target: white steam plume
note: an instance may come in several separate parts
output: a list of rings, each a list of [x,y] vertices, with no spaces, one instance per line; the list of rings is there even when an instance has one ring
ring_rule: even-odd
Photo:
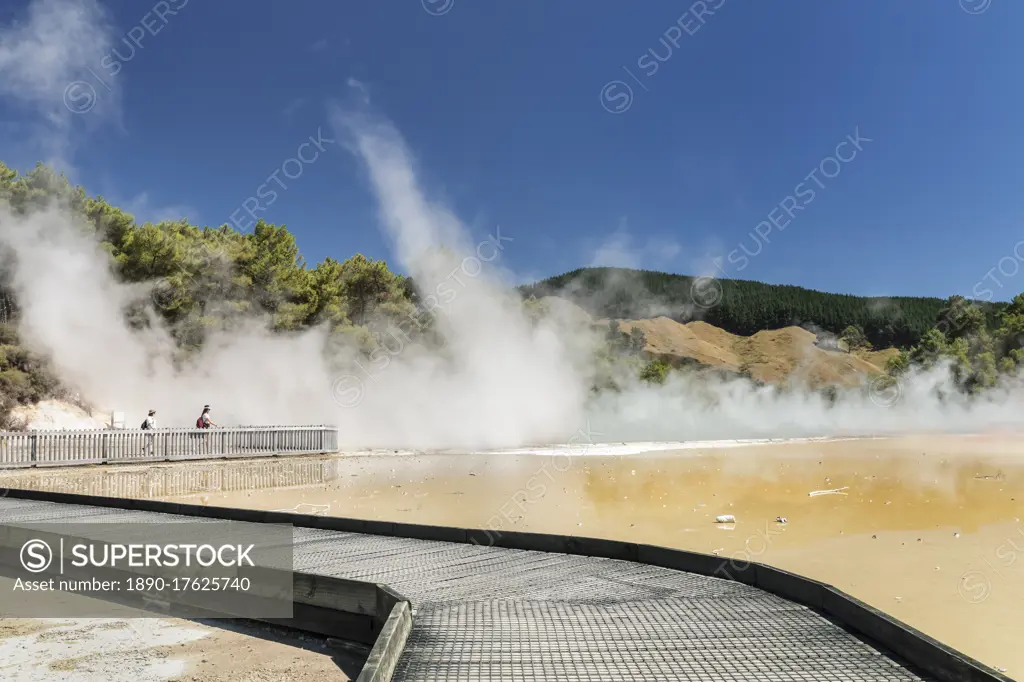
[[[496,255],[506,245],[498,235],[472,247],[466,229],[450,211],[427,200],[417,182],[410,153],[396,130],[390,124],[336,109],[335,120],[340,137],[352,139],[352,147],[362,159],[379,202],[382,223],[396,251],[425,296],[436,296],[439,304],[446,303],[437,318],[446,342],[446,357],[397,352],[379,355],[362,377],[353,375],[348,386],[362,397],[343,420],[345,431],[373,441],[385,434],[399,442],[428,447],[493,447],[559,439],[574,431],[581,416],[586,391],[555,331],[547,325],[534,329],[524,315],[517,295],[501,287]],[[453,252],[448,255],[431,250],[442,245]]]
[[[173,338],[153,314],[149,330],[130,330],[124,315],[125,306],[145,293],[142,288],[118,282],[110,269],[109,256],[100,249],[96,239],[61,207],[53,206],[26,216],[14,215],[0,204],[0,244],[14,250],[16,263],[9,275],[21,313],[19,329],[27,345],[50,356],[61,378],[99,408],[125,411],[127,419],[141,422],[148,409],[158,409],[158,425],[190,427],[206,402],[213,406],[215,420],[231,424],[308,424],[333,422],[334,406],[330,404],[328,372],[322,358],[323,334],[316,330],[300,336],[274,336],[255,323],[237,334],[213,334],[202,354],[187,367],[176,367]]]
[[[624,378],[625,390],[592,398],[587,393],[593,376],[588,359],[595,339],[589,326],[555,311],[550,320],[535,327],[525,316],[517,295],[502,286],[497,247],[514,248],[514,231],[476,245],[454,214],[424,196],[407,147],[392,125],[369,116],[337,112],[336,123],[363,164],[380,205],[382,225],[399,257],[426,296],[435,296],[445,309],[437,315],[446,344],[439,353],[413,345],[396,332],[366,361],[349,348],[342,358],[324,356],[325,333],[318,329],[295,335],[272,335],[258,319],[238,331],[215,334],[195,361],[179,367],[171,336],[153,315],[146,331],[130,329],[123,314],[125,305],[145,294],[144,288],[115,281],[107,257],[90,233],[56,206],[19,217],[0,207],[0,244],[14,250],[16,265],[10,274],[22,313],[21,332],[32,347],[49,353],[64,379],[101,407],[122,409],[137,423],[149,408],[157,409],[161,425],[190,426],[203,403],[213,404],[215,419],[225,424],[334,423],[340,427],[342,447],[375,446],[478,449],[562,442],[582,429],[600,434],[601,440],[665,440],[865,434],[1020,426],[1023,413],[1019,386],[1003,386],[972,402],[953,391],[944,368],[910,377],[890,405],[869,392],[843,394],[831,407],[816,393],[755,387],[742,380],[718,381],[681,374],[659,387]],[[341,383],[329,368],[340,363],[354,367]],[[451,248],[454,255],[432,249],[440,244]]]
[[[954,387],[949,366],[940,365],[928,370],[914,370],[889,388],[865,386],[864,390],[840,390],[834,405],[821,394],[797,387],[756,386],[742,379],[708,379],[685,374],[671,375],[664,385],[646,386],[636,381],[622,393],[602,395],[590,404],[586,413],[596,429],[605,433],[608,441],[691,440],[885,435],[937,432],[976,432],[996,428],[1019,428],[1024,426],[1024,392],[1019,381],[1009,381],[977,397],[967,397]]]
[[[557,319],[533,332],[516,304],[496,285],[497,274],[486,269],[480,277],[468,279],[442,317],[444,333],[455,353],[452,364],[440,364],[433,357],[411,362],[402,354],[381,354],[379,372],[369,368],[358,381],[361,398],[352,428],[374,441],[390,429],[392,441],[424,447],[471,447],[542,443],[572,434],[589,423],[608,440],[665,440],[832,435],[861,435],[947,430],[960,431],[1024,425],[1019,381],[1002,385],[978,398],[970,398],[955,390],[948,366],[910,373],[894,387],[841,392],[834,406],[821,394],[796,388],[756,387],[744,380],[719,380],[676,374],[663,386],[646,384],[633,376],[619,377],[626,390],[588,400],[586,389],[593,376],[573,360],[587,353],[595,341],[592,330],[572,319]],[[380,203],[383,221],[400,257],[427,293],[451,275],[459,263],[416,260],[419,252],[441,242],[461,248],[459,256],[472,253],[466,231],[452,213],[426,200],[416,180],[408,150],[392,126],[363,116],[338,113],[339,134],[348,132],[366,165]]]

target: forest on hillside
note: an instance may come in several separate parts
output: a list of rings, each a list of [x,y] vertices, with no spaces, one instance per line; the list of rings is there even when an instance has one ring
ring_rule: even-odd
[[[892,347],[909,348],[920,342],[925,333],[934,326],[949,301],[937,298],[911,297],[872,298],[820,292],[790,285],[772,285],[754,281],[700,278],[654,271],[613,268],[583,268],[521,287],[525,296],[553,295],[568,298],[598,318],[642,319],[663,315],[685,323],[699,319],[737,335],[748,336],[760,331],[798,326],[840,334],[851,325],[861,329],[868,343],[877,349]],[[985,314],[987,328],[994,331],[999,325],[999,312],[1006,308],[1006,303],[975,303]]]
[[[519,288],[525,297],[557,296],[567,298],[597,317],[624,319],[642,319],[662,315],[684,322],[699,319],[740,336],[793,325],[834,334],[853,348],[900,348],[900,355],[891,359],[886,370],[894,379],[915,367],[930,368],[941,362],[949,363],[956,385],[969,393],[996,385],[1000,375],[1016,375],[1024,357],[1024,294],[1018,294],[1009,302],[980,302],[953,295],[947,299],[916,297],[871,298],[820,292],[789,285],[771,285],[752,281],[704,278],[622,268],[584,268]]]
[[[306,263],[290,230],[260,220],[251,231],[243,234],[228,226],[200,227],[183,220],[139,224],[134,217],[41,164],[23,175],[0,162],[0,204],[14,216],[25,216],[56,203],[72,214],[109,256],[109,267],[121,281],[137,284],[138,296],[124,308],[125,321],[138,330],[152,324],[154,314],[170,332],[182,360],[202,347],[212,330],[230,330],[257,316],[278,333],[292,333],[318,326],[328,329],[327,354],[333,344],[357,348],[368,354],[381,347],[381,334],[394,329],[427,347],[440,348],[443,342],[413,280],[392,271],[386,262],[358,254],[343,260],[329,257],[314,265]],[[684,321],[697,317],[739,335],[797,324],[835,332],[853,346],[902,347],[889,368],[894,377],[914,365],[929,366],[944,359],[952,362],[960,385],[967,391],[993,385],[1000,374],[1013,374],[1024,357],[1024,294],[1007,304],[979,304],[955,296],[947,300],[903,297],[872,299],[736,280],[715,280],[714,305],[707,305],[706,290],[694,300],[691,277],[644,271],[590,268],[571,272],[520,288],[526,316],[536,322],[543,312],[536,300],[548,294],[566,297],[598,317],[636,319],[665,315]],[[0,249],[0,430],[10,427],[5,417],[15,405],[75,394],[63,386],[44,357],[23,345],[18,332],[19,299],[10,278],[12,252]],[[630,335],[610,329],[598,360],[606,364],[623,358],[647,381],[664,382],[668,368],[643,359],[644,340],[636,327]],[[614,383],[599,381],[594,390],[615,389]],[[15,229],[9,224],[0,224],[0,230]]]

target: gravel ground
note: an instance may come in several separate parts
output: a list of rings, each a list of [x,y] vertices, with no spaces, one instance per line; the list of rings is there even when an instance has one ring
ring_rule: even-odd
[[[251,682],[318,682],[355,680],[365,659],[365,652],[354,652],[329,646],[325,639],[248,621],[190,621],[168,618],[109,618],[105,619],[0,619],[0,679],[21,682]]]

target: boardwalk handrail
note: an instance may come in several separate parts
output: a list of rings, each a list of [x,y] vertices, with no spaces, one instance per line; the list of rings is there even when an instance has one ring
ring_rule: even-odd
[[[267,426],[217,427],[209,429],[184,428],[134,429],[46,430],[20,432],[0,432],[0,468],[200,459],[337,452],[338,446],[338,428],[326,425],[306,426]]]

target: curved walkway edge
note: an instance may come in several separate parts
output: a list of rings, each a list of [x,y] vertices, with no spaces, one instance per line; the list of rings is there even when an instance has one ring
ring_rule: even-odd
[[[482,558],[489,550],[520,550],[518,555],[534,557],[528,570],[563,555],[627,562],[733,582],[749,596],[756,590],[799,604],[936,680],[944,682],[1013,682],[1010,678],[829,585],[762,564],[661,547],[601,539],[516,532],[499,532],[219,507],[210,507],[149,500],[104,497],[26,490],[0,491],[0,503],[14,503],[21,500],[254,523],[291,524],[294,528],[438,543],[428,551],[422,543],[397,551],[375,545],[373,561],[385,565],[392,552],[407,575],[424,573],[423,562],[440,556],[451,543],[476,546],[474,573],[458,579],[471,582],[487,569]],[[422,603],[423,619],[466,623],[467,605],[493,607],[480,595],[471,604],[465,596],[458,603],[435,596],[445,590],[431,592],[411,577],[389,582],[389,574],[376,570],[340,579],[351,584],[361,579],[377,588],[376,607],[370,615],[362,610],[359,617],[372,617],[373,647],[360,681],[388,681],[401,668],[409,679],[417,670],[406,642],[422,651],[445,644],[432,634],[416,635],[418,604]],[[308,602],[290,625],[301,629],[322,618],[316,613],[299,617],[325,607]],[[680,590],[666,587],[672,575],[663,571],[649,581],[678,603]],[[534,593],[525,593],[526,610],[534,609],[546,619],[551,600],[541,609]],[[617,573],[625,591],[641,586],[644,577],[624,578]],[[413,571],[403,551],[424,557]],[[326,572],[314,566],[314,570],[297,576],[320,579]],[[588,608],[608,607],[608,599],[586,602]],[[534,625],[539,621],[522,620],[522,614],[513,614],[516,623]],[[648,585],[647,605],[660,594]],[[6,520],[8,504],[0,504],[0,522]],[[874,677],[831,677],[827,679],[882,679]],[[508,564],[510,554],[491,562]],[[386,579],[365,580],[370,573]],[[550,553],[551,560],[532,553]],[[565,571],[577,565],[550,568]],[[478,630],[468,629],[469,636],[478,636]],[[479,679],[500,679],[483,674]]]

